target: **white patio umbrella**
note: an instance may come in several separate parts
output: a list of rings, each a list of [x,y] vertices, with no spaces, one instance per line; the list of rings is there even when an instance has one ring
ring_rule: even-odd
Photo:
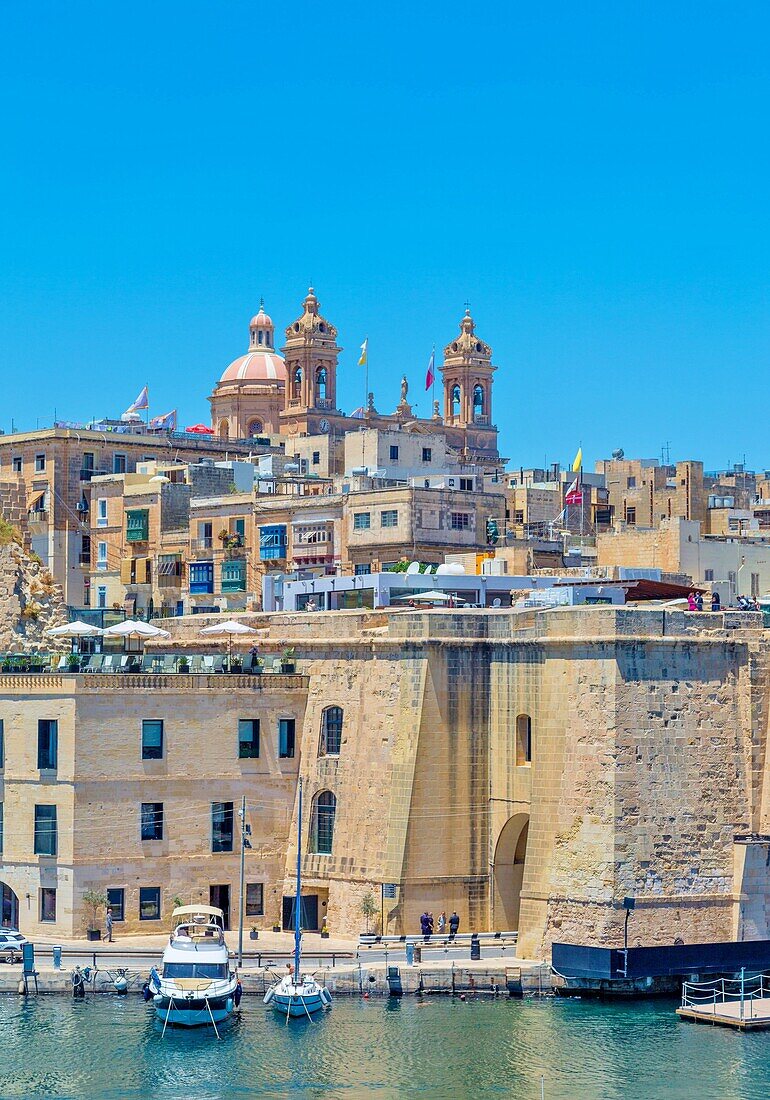
[[[144,621],[127,619],[101,631],[104,637],[119,637],[128,638],[132,637],[147,638],[171,637],[169,632]]]
[[[466,602],[458,596],[441,591],[429,592],[428,590],[410,595],[405,595],[399,599],[409,600],[414,602],[437,603],[459,603]]]
[[[101,629],[93,625],[79,620],[77,620],[52,628],[46,631],[49,636],[60,638],[68,638],[72,639],[72,653],[80,651],[76,645],[76,640],[85,637],[91,637],[100,636],[102,633]]]
[[[207,636],[211,636],[220,635],[227,636],[228,642],[228,671],[231,667],[231,662],[232,640],[233,636],[239,636],[258,633],[254,629],[243,623],[233,620],[226,620],[220,623],[216,623],[201,629],[200,634]]]

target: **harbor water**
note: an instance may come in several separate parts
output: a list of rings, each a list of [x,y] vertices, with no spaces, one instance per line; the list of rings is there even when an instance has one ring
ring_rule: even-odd
[[[405,998],[400,1000],[336,998],[333,1009],[315,1021],[292,1021],[287,1025],[256,998],[244,998],[241,1016],[216,1039],[210,1030],[167,1031],[163,1038],[150,1008],[140,998],[96,995],[79,1002],[62,996],[0,997],[0,1097],[99,1098],[165,1098],[330,1097],[483,1097],[540,1098],[542,1075],[545,1100],[651,1100],[696,1097],[700,1100],[756,1100],[770,1096],[770,1033],[746,1034],[678,1021],[671,1000],[606,1003],[552,998],[498,999]]]

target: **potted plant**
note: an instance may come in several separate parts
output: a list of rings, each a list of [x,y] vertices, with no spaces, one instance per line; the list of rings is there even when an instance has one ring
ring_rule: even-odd
[[[250,939],[257,940],[259,936],[259,932],[256,926],[252,926],[250,932]]]
[[[80,655],[76,653],[72,652],[67,655],[67,667],[70,671],[74,671],[79,668],[80,660]]]
[[[369,890],[363,897],[360,902],[360,909],[366,921],[366,929],[364,935],[370,936],[370,923],[377,913],[377,904],[374,894]]]
[[[327,916],[325,914],[322,921],[320,936],[321,938],[328,939],[329,937],[329,933],[327,920]]]
[[[223,528],[218,534],[217,537],[218,541],[221,543],[223,548],[225,548],[229,545],[230,534],[228,530]]]
[[[281,925],[277,923],[275,923],[272,927],[272,931],[275,933],[281,932],[282,930]]]
[[[294,658],[295,656],[295,651],[294,647],[285,647],[282,652],[281,657],[281,669],[283,673],[294,673],[296,667]]]
[[[90,941],[100,941],[102,936],[101,928],[97,925],[99,910],[107,906],[107,895],[101,891],[89,890],[83,894],[83,903],[86,907],[88,913],[89,921],[87,928],[87,939]]]
[[[182,655],[179,659],[178,665],[178,669],[179,673],[188,673],[190,668],[189,660],[186,655]]]

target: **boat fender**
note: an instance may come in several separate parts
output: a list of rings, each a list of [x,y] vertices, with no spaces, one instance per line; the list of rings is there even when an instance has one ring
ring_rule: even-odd
[[[143,998],[145,1002],[149,1002],[152,998],[153,995],[150,989],[149,982],[145,982],[143,986],[142,991]]]
[[[79,968],[76,968],[71,975],[71,981],[74,997],[84,997],[85,993],[85,985],[83,973],[81,972]]]
[[[92,970],[90,966],[83,967],[82,975],[86,982],[90,982],[92,974]]]
[[[274,989],[270,987],[267,991],[262,1002],[266,1005],[270,1004],[274,997]]]
[[[332,1000],[330,992],[326,988],[322,988],[320,994],[321,999],[324,1004],[330,1005]]]
[[[149,988],[159,993],[161,989],[161,984],[159,975],[155,967],[153,966],[150,971],[149,978]]]
[[[236,1008],[239,1006],[242,998],[243,990],[242,983],[238,981],[235,988],[234,992],[234,996],[233,1000]]]
[[[121,974],[119,970],[114,980],[114,987],[118,993],[127,993],[128,981],[124,970]]]

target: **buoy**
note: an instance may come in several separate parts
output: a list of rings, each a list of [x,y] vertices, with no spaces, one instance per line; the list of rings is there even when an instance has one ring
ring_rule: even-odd
[[[271,986],[267,991],[262,1002],[266,1005],[270,1004],[274,996],[274,990]]]
[[[240,1005],[241,1000],[243,992],[242,983],[238,981],[235,988],[233,1000],[236,1008]]]

